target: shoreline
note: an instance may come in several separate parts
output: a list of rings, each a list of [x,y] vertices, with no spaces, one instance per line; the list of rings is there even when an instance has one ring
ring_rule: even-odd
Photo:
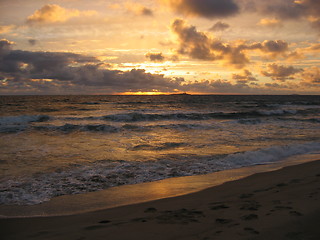
[[[320,153],[308,153],[310,154],[298,155],[289,157],[281,161],[268,164],[255,165],[246,167],[215,172],[208,174],[169,178],[152,182],[148,182],[132,185],[126,185],[114,187],[99,191],[73,195],[65,195],[53,198],[40,204],[32,205],[0,205],[0,219],[5,218],[18,218],[64,216],[79,214],[113,208],[142,203],[162,199],[176,197],[194,193],[210,188],[215,187],[228,182],[242,179],[258,173],[274,171],[285,167],[295,165],[320,159]]]
[[[85,213],[67,216],[51,217],[13,218],[0,219],[1,235],[6,239],[111,239],[115,240],[138,239],[200,239],[204,240],[215,239],[318,239],[320,232],[318,225],[320,218],[320,159],[271,171],[254,174],[236,181],[230,181],[220,185],[182,196],[168,198]]]

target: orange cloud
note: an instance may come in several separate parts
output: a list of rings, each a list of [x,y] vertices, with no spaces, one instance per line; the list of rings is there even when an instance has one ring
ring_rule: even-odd
[[[11,31],[15,26],[13,25],[3,25],[1,26],[0,24],[0,34],[6,33]]]
[[[95,11],[80,11],[76,9],[67,9],[55,4],[46,4],[41,8],[35,11],[32,15],[28,17],[26,22],[29,24],[38,23],[58,23],[65,22],[72,18],[76,17],[85,16],[91,16],[97,14]]]
[[[270,19],[268,18],[263,18],[263,20],[262,18],[258,24],[259,25],[269,27],[278,27],[282,26],[282,25],[281,21],[275,18]]]
[[[149,8],[146,7],[142,5],[137,3],[132,3],[128,2],[125,4],[125,8],[130,12],[138,16],[153,16],[153,11]]]

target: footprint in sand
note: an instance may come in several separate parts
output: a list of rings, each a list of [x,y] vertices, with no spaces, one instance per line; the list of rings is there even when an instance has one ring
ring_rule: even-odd
[[[245,227],[243,230],[252,234],[259,234],[259,231],[257,231],[254,229],[249,227]]]
[[[227,224],[232,222],[234,220],[228,219],[217,218],[216,221],[217,223],[222,224]]]
[[[143,222],[141,223],[147,222],[147,219],[145,218],[135,218],[130,221],[135,222]]]
[[[148,208],[143,212],[148,213],[152,213],[157,212],[157,209],[153,207],[149,207],[151,208]]]
[[[284,187],[289,185],[285,183],[284,183],[280,183],[275,186],[280,187]]]
[[[241,206],[240,210],[243,210],[256,211],[261,207],[261,203],[260,205],[259,202],[255,201],[247,201]]]
[[[186,209],[182,208],[184,209],[181,209],[173,211],[168,211],[162,212],[162,214],[154,218],[159,222],[157,223],[168,224],[188,224],[194,222],[199,222],[199,218],[205,217],[205,216],[202,211],[200,211],[193,209],[190,210]]]
[[[290,211],[290,215],[295,216],[303,216],[303,214],[297,211]]]
[[[255,195],[250,193],[248,194],[242,194],[238,197],[241,199],[249,198],[254,196]]]
[[[105,224],[110,223],[112,221],[107,220],[103,220],[98,223]]]
[[[104,228],[108,226],[98,225],[93,225],[91,226],[86,227],[83,229],[88,230],[94,230]]]
[[[219,204],[217,205],[209,208],[212,210],[229,209],[228,208],[230,207],[224,204]]]
[[[246,220],[246,221],[250,220],[254,220],[258,219],[258,215],[254,214],[248,214],[250,215],[245,215],[241,217],[242,220]]]

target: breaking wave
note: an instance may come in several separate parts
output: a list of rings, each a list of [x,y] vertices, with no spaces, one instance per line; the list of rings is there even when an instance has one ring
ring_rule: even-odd
[[[8,116],[0,117],[0,132],[3,133],[8,133],[21,131],[27,129],[27,128],[30,123],[37,122],[45,122],[51,120],[50,116],[44,115],[22,115],[20,116]]]
[[[228,155],[223,155],[200,157],[191,156],[182,158],[177,155],[175,159],[170,156],[164,156],[156,161],[139,162],[125,161],[98,161],[93,164],[84,166],[74,166],[67,170],[43,174],[38,174],[33,177],[7,180],[0,183],[0,204],[26,204],[31,205],[40,203],[48,200],[54,197],[62,195],[76,194],[101,190],[115,186],[155,181],[172,177],[187,176],[205,174],[218,171],[243,167],[261,164],[266,164],[279,161],[287,157],[320,150],[320,142],[310,142],[303,144],[277,146],[245,152]],[[179,147],[172,143],[168,143],[168,147]],[[148,148],[150,146],[139,146]]]

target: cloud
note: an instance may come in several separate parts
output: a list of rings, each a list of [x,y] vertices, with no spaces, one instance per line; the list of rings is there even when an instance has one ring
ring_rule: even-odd
[[[197,81],[190,83],[183,83],[180,89],[183,91],[189,92],[208,93],[222,93],[226,94],[235,93],[241,93],[246,94],[262,92],[264,91],[264,89],[260,89],[257,87],[252,87],[248,85],[245,83],[234,83],[230,81],[222,79],[219,79],[215,80],[207,80]]]
[[[258,25],[262,26],[271,27],[280,27],[282,26],[282,22],[278,19],[274,18],[269,19],[271,18],[264,18],[260,20],[258,24]]]
[[[167,5],[176,12],[188,16],[196,16],[208,18],[217,18],[233,16],[239,12],[239,7],[234,0],[200,0],[202,1],[196,0],[160,0],[162,3]]]
[[[2,34],[10,32],[15,26],[13,25],[0,25],[0,34]]]
[[[35,39],[28,39],[28,43],[32,46],[36,45],[38,41]]]
[[[320,16],[319,18],[313,17],[312,17],[308,18],[308,19],[312,27],[316,29],[320,30]]]
[[[14,44],[14,43],[6,39],[1,39],[0,42],[0,59],[2,59],[2,57],[9,53],[11,49],[11,48]]]
[[[298,19],[302,16],[304,15],[304,8],[299,4],[296,3],[299,1],[287,0],[271,0],[267,1],[256,2],[257,10],[264,14],[273,16],[277,18],[284,19]]]
[[[125,5],[126,10],[138,16],[154,16],[153,10],[144,6],[140,4],[136,3],[127,2]]]
[[[301,72],[301,77],[305,83],[310,84],[315,84],[320,87],[320,67],[316,66],[312,66],[314,67],[305,68],[303,72]]]
[[[252,6],[252,10],[268,16],[272,16],[274,19],[283,20],[295,20],[299,21],[302,19],[306,20],[310,22],[312,27],[320,29],[320,1],[318,0],[277,0],[259,1],[241,0],[245,2],[250,1]]]
[[[274,80],[284,81],[292,79],[294,79],[293,75],[302,71],[302,69],[298,69],[291,66],[286,66],[274,64],[268,64],[267,68],[269,69],[266,71],[261,71],[262,75],[272,78]]]
[[[96,58],[79,54],[60,52],[32,52],[12,49],[12,43],[7,40],[0,40],[0,76],[8,80],[0,82],[1,87],[5,89],[20,89],[23,85],[26,91],[30,90],[45,91],[49,93],[58,87],[62,91],[72,90],[85,91],[85,88],[99,90],[103,89],[108,93],[138,91],[150,91],[150,89],[156,89],[160,91],[170,91],[179,87],[183,79],[167,78],[160,74],[151,74],[142,69],[133,69],[129,71],[112,70],[105,67],[103,63]]]
[[[279,55],[284,55],[288,50],[288,44],[286,41],[280,40],[264,40],[262,44],[260,50],[266,53],[272,54],[270,55],[274,57],[275,57]]]
[[[147,59],[150,59],[148,60],[158,62],[162,62],[166,59],[165,58],[162,54],[163,53],[152,53],[150,52],[145,55]]]
[[[298,0],[293,2],[299,6],[297,7],[300,7],[304,13],[304,15],[315,16],[319,16],[320,14],[320,2],[317,0]]]
[[[275,58],[279,56],[285,57],[289,49],[288,47],[288,43],[282,40],[266,40],[262,42],[250,43],[242,41],[235,41],[231,43],[225,42],[215,38],[207,32],[202,32],[197,30],[196,27],[188,24],[183,19],[175,19],[171,25],[172,32],[177,35],[179,47],[176,52],[181,55],[187,55],[192,58],[209,61],[220,61],[226,65],[238,68],[242,68],[250,62],[248,54],[249,51],[258,50],[262,52],[264,56],[266,55],[272,58]]]
[[[232,74],[232,79],[237,81],[239,83],[245,83],[254,81],[258,81],[257,80],[249,70],[245,69],[241,72],[243,73],[237,74]]]
[[[187,24],[184,20],[180,19],[175,19],[171,26],[171,30],[178,36],[178,40],[180,47],[178,51],[181,54],[186,54],[196,59],[209,60],[213,60],[217,57],[211,51],[210,47],[212,40],[204,33],[197,31],[196,27]]]
[[[67,9],[55,4],[46,4],[41,8],[37,10],[31,15],[27,18],[26,22],[29,24],[42,23],[58,23],[65,22],[72,18],[77,17],[91,16],[96,14],[96,12],[94,11],[80,11],[76,9]]]
[[[95,93],[108,94],[126,92],[144,92],[156,90],[160,92],[168,92],[181,91],[203,93],[248,93],[246,94],[270,93],[270,89],[275,93],[289,93],[296,89],[291,82],[276,83],[278,87],[274,84],[269,86],[265,85],[259,85],[254,76],[249,70],[245,69],[237,74],[232,74],[232,81],[221,79],[205,80],[189,82],[183,78],[167,77],[161,74],[151,74],[142,69],[133,69],[126,71],[112,69],[111,66],[94,57],[84,55],[65,52],[57,52],[25,51],[13,49],[14,43],[4,39],[0,41],[0,93],[3,94],[74,94],[91,94]],[[319,67],[308,68],[303,70],[274,64],[269,64],[264,76],[268,76],[274,79],[283,81],[295,77],[303,79],[303,84],[314,87],[319,85]],[[162,54],[154,53],[155,56],[162,56]],[[247,48],[255,46],[247,44]]]
[[[223,31],[229,28],[230,26],[229,24],[221,22],[221,21],[217,22],[208,30],[210,31],[214,31],[212,32],[219,31]]]
[[[220,40],[214,38],[207,33],[198,31],[195,26],[189,25],[183,20],[179,19],[175,19],[171,26],[171,30],[178,36],[179,50],[178,48],[177,52],[182,55],[187,55],[195,59],[215,61],[217,60],[224,61],[233,66],[237,68],[241,68],[242,67],[249,62],[249,60],[242,50],[229,44],[221,42]]]

